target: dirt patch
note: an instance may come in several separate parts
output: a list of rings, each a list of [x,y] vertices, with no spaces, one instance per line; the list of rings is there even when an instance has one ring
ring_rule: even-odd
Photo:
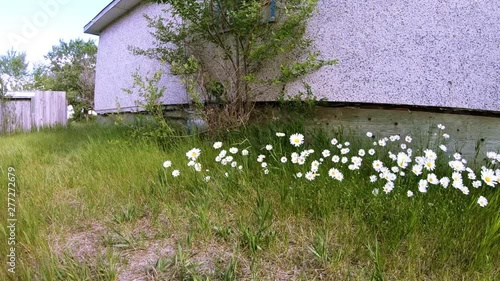
[[[53,236],[49,238],[49,246],[52,252],[61,258],[67,255],[69,255],[79,262],[82,262],[96,259],[96,257],[104,255],[106,250],[103,246],[103,238],[106,232],[106,227],[94,222],[88,224],[83,228],[68,233],[63,236]]]
[[[218,263],[225,264],[223,265],[229,264],[233,254],[228,246],[220,244],[214,241],[210,241],[210,242],[195,246],[191,248],[192,257],[191,260],[197,264],[197,270],[202,274],[206,275],[210,275],[214,274]]]
[[[159,241],[148,241],[145,246],[141,248],[127,251],[124,252],[120,255],[123,261],[122,265],[119,266],[118,271],[118,280],[122,281],[141,280],[152,280],[152,276],[147,270],[153,267],[160,257],[169,257],[175,255],[175,245],[173,241],[169,240],[163,240]]]

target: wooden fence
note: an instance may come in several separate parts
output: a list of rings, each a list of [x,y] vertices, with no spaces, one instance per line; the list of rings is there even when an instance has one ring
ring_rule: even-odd
[[[0,131],[8,133],[18,131],[28,131],[58,124],[62,125],[66,125],[67,121],[67,102],[65,92],[35,91],[37,92],[17,92],[9,93],[1,99],[0,108]]]

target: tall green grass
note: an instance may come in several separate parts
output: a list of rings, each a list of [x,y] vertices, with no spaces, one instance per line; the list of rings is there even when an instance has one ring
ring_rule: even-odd
[[[293,177],[300,167],[280,164],[280,156],[296,151],[286,140],[275,137],[276,132],[294,133],[307,131],[301,123],[255,125],[229,132],[216,138],[204,136],[174,138],[169,145],[159,145],[153,140],[130,137],[131,131],[127,127],[101,125],[90,123],[1,138],[0,146],[1,172],[0,185],[7,186],[7,166],[16,167],[18,202],[17,250],[20,254],[15,275],[9,274],[4,265],[0,270],[0,280],[116,280],[124,270],[133,266],[129,255],[150,249],[155,241],[164,243],[163,248],[171,248],[171,252],[160,257],[137,273],[152,280],[315,280],[493,280],[498,277],[500,258],[499,239],[500,219],[499,194],[496,189],[480,188],[490,203],[483,209],[476,204],[477,189],[467,196],[452,188],[442,189],[436,188],[410,198],[406,196],[407,187],[402,186],[387,194],[372,195],[372,189],[378,185],[368,182],[369,172],[350,172],[343,166],[344,180],[340,182],[328,178],[326,162],[319,167],[321,176],[312,181]],[[339,132],[332,136],[320,130],[306,132],[305,148],[314,148],[317,159],[323,148],[330,147],[331,137],[350,142],[352,152],[371,144],[366,138],[352,139],[347,134]],[[230,147],[238,147],[240,151],[235,158],[242,170],[221,165],[213,160],[220,153],[211,146],[216,139],[222,141],[226,150]],[[201,150],[200,161],[203,171],[197,172],[187,165],[186,152],[195,147]],[[267,154],[268,175],[256,160],[258,154]],[[5,203],[1,208],[0,219],[1,229],[6,229],[7,212]],[[164,160],[172,160],[173,166],[167,169],[161,167]],[[67,244],[79,239],[84,242],[75,248]],[[180,169],[179,178],[171,175],[172,169]],[[241,149],[249,149],[248,157],[241,157]],[[1,188],[0,197],[7,198],[6,189]],[[2,242],[2,257],[7,249],[6,243]],[[274,145],[271,152],[265,150],[266,144]],[[381,148],[376,157],[389,149]],[[405,183],[413,188],[416,182]]]

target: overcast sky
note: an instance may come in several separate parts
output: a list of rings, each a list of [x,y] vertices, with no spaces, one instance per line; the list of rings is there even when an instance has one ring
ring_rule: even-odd
[[[43,61],[43,56],[48,53],[53,45],[58,45],[59,39],[67,40],[81,38],[86,40],[93,39],[97,42],[99,37],[83,33],[83,27],[97,15],[112,0],[8,0],[10,1],[3,0],[0,7],[0,55],[6,54],[7,50],[12,48],[19,51],[25,51],[27,55],[27,60],[32,63]]]

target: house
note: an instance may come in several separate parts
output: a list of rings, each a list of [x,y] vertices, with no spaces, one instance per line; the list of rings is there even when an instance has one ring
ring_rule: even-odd
[[[136,0],[115,0],[108,5],[89,23],[84,28],[85,33],[99,35],[99,42],[97,58],[95,89],[95,111],[99,114],[112,113],[117,111],[126,112],[132,112],[137,110],[136,101],[140,98],[134,94],[126,94],[123,89],[132,87],[133,81],[132,75],[136,70],[142,75],[151,74],[159,69],[166,69],[159,62],[142,56],[133,55],[129,50],[129,46],[148,48],[153,40],[146,20],[143,15],[147,14],[153,16],[161,13],[162,5],[150,4],[141,4],[146,1]],[[167,87],[167,91],[162,102],[166,104],[187,104],[189,100],[186,91],[178,78],[166,72],[159,86]]]
[[[386,104],[487,111],[496,113],[500,112],[500,64],[500,6],[494,1],[436,1],[430,0],[398,1],[319,0],[317,13],[309,23],[308,34],[324,58],[339,58],[339,65],[326,67],[305,77],[304,81],[310,84],[314,93],[333,103]],[[134,111],[136,96],[126,94],[121,90],[132,85],[132,73],[137,69],[143,74],[167,67],[141,56],[130,54],[129,46],[144,48],[151,46],[153,39],[143,14],[159,15],[165,6],[138,0],[114,0],[83,28],[86,33],[100,36],[97,60],[95,99],[95,109],[99,114],[120,111]],[[177,77],[168,73],[160,83],[167,88],[167,93],[162,102],[173,105],[190,103],[185,90]],[[303,86],[298,82],[287,86],[288,93],[298,92]]]

